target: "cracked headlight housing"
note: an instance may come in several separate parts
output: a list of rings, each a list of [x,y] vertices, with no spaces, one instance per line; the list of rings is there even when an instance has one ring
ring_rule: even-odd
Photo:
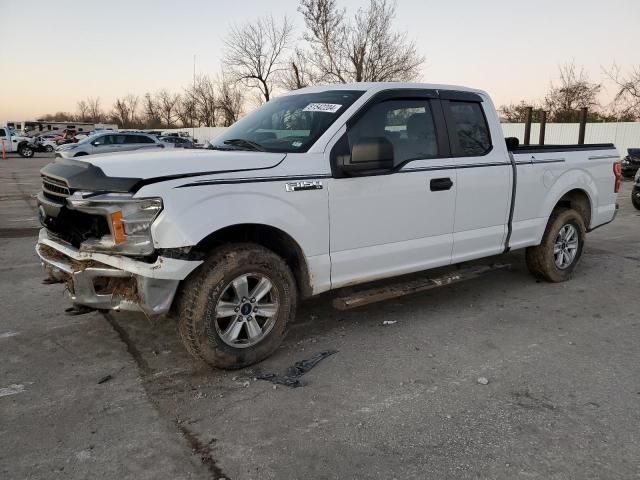
[[[81,243],[80,252],[96,252],[138,256],[146,256],[152,254],[154,250],[153,241],[151,234],[151,226],[161,211],[163,206],[161,198],[135,198],[130,194],[122,194],[112,193],[96,195],[83,192],[76,192],[66,200],[70,208],[85,213],[104,217],[109,229],[109,233],[100,238],[90,238]]]

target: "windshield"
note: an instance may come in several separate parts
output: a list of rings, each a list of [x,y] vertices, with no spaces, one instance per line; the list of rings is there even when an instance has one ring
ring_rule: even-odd
[[[289,95],[272,100],[234,124],[210,142],[210,148],[228,150],[252,150],[285,153],[290,152],[305,152],[350,105],[365,92],[361,91],[332,90],[323,92]]]

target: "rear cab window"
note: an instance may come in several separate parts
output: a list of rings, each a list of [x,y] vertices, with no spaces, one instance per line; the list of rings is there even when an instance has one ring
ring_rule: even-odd
[[[487,121],[482,106],[480,102],[450,100],[443,102],[451,146],[452,152],[452,156],[457,157],[482,156],[490,152],[492,148],[491,138]]]

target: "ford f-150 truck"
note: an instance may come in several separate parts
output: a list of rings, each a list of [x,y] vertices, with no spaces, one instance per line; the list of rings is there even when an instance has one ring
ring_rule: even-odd
[[[284,338],[299,300],[334,289],[492,256],[526,247],[526,261],[533,275],[554,283],[569,279],[582,254],[586,232],[614,220],[620,177],[619,156],[612,144],[547,146],[519,146],[517,139],[504,139],[497,114],[487,92],[454,86],[395,83],[361,84],[311,87],[291,92],[269,102],[233,125],[211,142],[210,149],[99,155],[84,159],[58,159],[41,170],[43,188],[38,198],[42,224],[37,251],[51,277],[67,283],[71,301],[79,308],[103,310],[138,310],[150,315],[175,313],[186,348],[195,356],[216,367],[237,368],[257,362],[272,353]]]

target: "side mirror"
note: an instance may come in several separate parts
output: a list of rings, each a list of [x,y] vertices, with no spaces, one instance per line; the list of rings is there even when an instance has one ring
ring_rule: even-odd
[[[363,137],[354,144],[351,150],[351,155],[340,155],[338,164],[345,173],[354,173],[366,171],[385,170],[391,170],[394,166],[394,153],[392,143],[387,139],[383,137]]]

